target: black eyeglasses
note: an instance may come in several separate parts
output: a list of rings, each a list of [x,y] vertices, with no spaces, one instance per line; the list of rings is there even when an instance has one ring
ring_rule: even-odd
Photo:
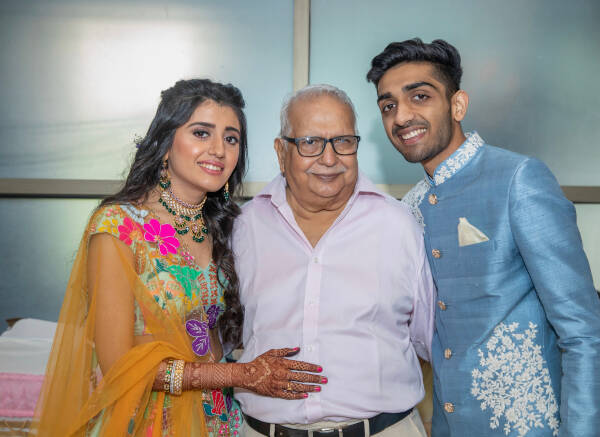
[[[334,152],[340,155],[351,155],[357,152],[360,136],[352,135],[344,135],[327,139],[320,137],[312,136],[293,138],[282,136],[281,138],[296,145],[299,155],[306,157],[313,157],[321,155],[323,153],[327,143],[331,143],[333,148]]]

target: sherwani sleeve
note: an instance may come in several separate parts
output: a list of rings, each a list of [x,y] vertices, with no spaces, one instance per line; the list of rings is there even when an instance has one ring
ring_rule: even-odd
[[[577,226],[574,206],[567,200],[553,175],[543,163],[534,159],[527,159],[518,167],[511,181],[509,197],[510,223],[515,241],[549,321],[558,335],[558,345],[562,352],[562,373],[560,403],[561,426],[559,436],[564,437],[595,436],[600,428],[600,374],[598,367],[600,360],[600,302],[594,287],[588,261],[585,255]]]

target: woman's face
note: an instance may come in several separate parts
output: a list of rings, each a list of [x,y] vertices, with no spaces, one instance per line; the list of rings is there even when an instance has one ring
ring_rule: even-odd
[[[198,202],[208,192],[215,192],[223,187],[236,167],[240,151],[241,127],[238,119],[234,111],[231,107],[219,104],[212,100],[207,100],[198,106],[187,121],[175,131],[172,147],[166,155],[173,190],[177,196],[189,202]]]

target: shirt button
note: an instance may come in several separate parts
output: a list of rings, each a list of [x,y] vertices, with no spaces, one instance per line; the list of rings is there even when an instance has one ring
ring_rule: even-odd
[[[308,345],[306,349],[307,349],[308,353],[309,352],[313,351],[313,347],[312,345]]]
[[[314,259],[314,263],[319,263],[319,260],[316,256]]]
[[[449,402],[446,402],[444,405],[444,410],[449,413],[453,413],[455,409],[453,404]]]
[[[446,350],[445,348],[444,355],[446,359],[450,359],[452,355],[452,353],[451,349],[447,348]]]
[[[432,249],[432,251],[431,251],[434,258],[439,259],[442,255],[440,250],[436,249]]]
[[[433,205],[437,204],[438,200],[436,195],[435,194],[431,194],[428,196],[428,200],[431,205]]]
[[[437,303],[439,308],[441,309],[439,310],[445,311],[447,307],[446,308],[446,304],[442,301],[440,299]]]

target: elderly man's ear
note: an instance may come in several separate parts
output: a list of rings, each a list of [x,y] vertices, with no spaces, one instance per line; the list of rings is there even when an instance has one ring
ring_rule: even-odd
[[[285,155],[287,151],[287,147],[286,146],[285,141],[278,137],[274,141],[274,148],[276,152],[279,164],[280,170],[281,173],[285,175]]]

